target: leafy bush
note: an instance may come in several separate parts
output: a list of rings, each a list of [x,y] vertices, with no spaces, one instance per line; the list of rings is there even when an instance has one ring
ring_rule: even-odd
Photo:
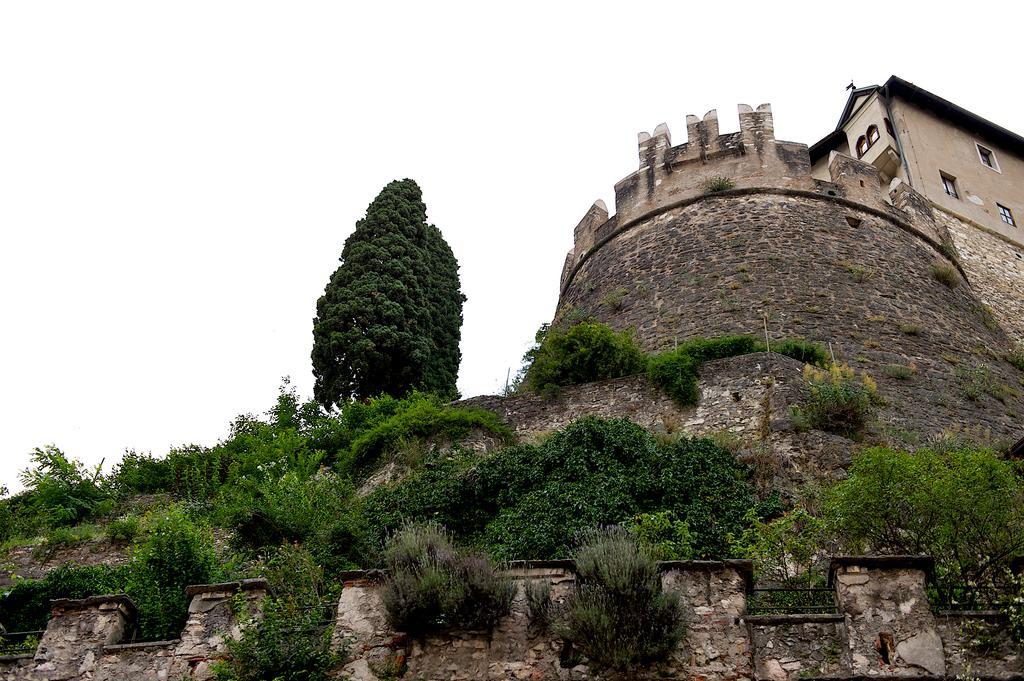
[[[735,335],[711,339],[698,337],[690,340],[669,351],[653,356],[649,362],[648,373],[650,380],[660,387],[681,406],[695,405],[699,396],[697,383],[699,367],[703,362],[762,351],[764,347],[753,336]]]
[[[735,182],[730,178],[719,176],[714,176],[705,180],[702,184],[702,188],[705,193],[712,193],[724,191],[732,189],[735,187]]]
[[[559,387],[624,376],[642,372],[647,365],[647,359],[629,331],[616,332],[606,325],[591,321],[586,321],[567,328],[552,327],[548,330],[526,374],[526,383],[531,390],[543,393],[551,393]]]
[[[45,628],[51,612],[50,600],[62,598],[77,599],[98,595],[124,592],[128,568],[103,565],[81,567],[71,564],[63,564],[49,571],[43,579],[18,581],[0,596],[0,622],[9,631],[31,631]]]
[[[663,591],[658,566],[649,553],[626,531],[615,528],[588,533],[580,547],[573,552],[578,578],[564,608],[563,635],[587,657],[593,667],[624,672],[667,658],[682,638],[684,631],[683,617],[678,593]]]
[[[642,513],[633,517],[625,526],[636,538],[639,543],[648,551],[655,560],[665,561],[676,560],[686,560],[693,557],[692,535],[685,520],[679,520],[672,511],[663,511],[655,513]]]
[[[172,478],[172,470],[169,461],[165,458],[156,458],[149,454],[142,454],[131,450],[126,452],[121,461],[115,468],[109,479],[109,483],[113,490],[120,496],[165,492],[171,490]]]
[[[219,681],[262,681],[269,679],[284,681],[326,681],[330,669],[344,658],[343,651],[331,651],[334,609],[338,588],[325,580],[323,571],[312,555],[298,547],[282,545],[264,567],[273,594],[262,601],[258,612],[252,612],[243,618],[242,635],[226,641],[230,657],[214,666],[215,678]]]
[[[68,547],[83,541],[87,541],[96,537],[100,531],[96,525],[88,524],[82,524],[71,527],[55,527],[48,530],[42,544],[37,548],[36,557],[41,558],[49,556],[58,549]]]
[[[1020,463],[1004,460],[992,450],[966,448],[941,450],[920,449],[912,453],[881,448],[871,449],[855,457],[847,479],[826,490],[823,519],[842,550],[855,553],[926,554],[936,558],[938,579],[960,584],[983,584],[999,577],[1012,557],[1024,551],[1024,493]]]
[[[797,408],[798,421],[801,417],[812,427],[846,436],[856,435],[863,430],[877,407],[881,402],[874,381],[864,372],[859,380],[848,365],[834,365],[826,371],[810,365],[805,365],[804,376],[806,388],[804,406]]]
[[[257,481],[246,479],[222,495],[220,516],[226,525],[234,530],[232,542],[236,548],[249,553],[291,542],[301,542],[314,553],[321,565],[333,571],[356,568],[362,545],[357,528],[353,527],[350,510],[354,489],[350,480],[325,470],[307,478],[294,471],[288,471],[279,478]]]
[[[90,471],[79,461],[67,458],[56,446],[49,445],[33,450],[32,459],[34,466],[22,472],[20,479],[26,489],[29,506],[44,519],[45,523],[53,526],[74,524],[93,515],[108,496],[100,484],[101,479],[100,466]]]
[[[749,524],[733,544],[733,556],[753,560],[756,577],[759,583],[799,586],[811,586],[821,577],[818,562],[821,547],[825,541],[823,522],[800,506],[796,506],[772,521],[766,522],[751,514],[747,518]]]
[[[120,541],[129,542],[134,540],[141,533],[142,525],[140,518],[135,515],[125,515],[109,521],[105,528],[105,532],[108,538],[113,541]]]
[[[384,552],[385,565],[390,571],[380,594],[391,626],[398,630],[418,635],[435,630],[449,628],[474,629],[490,629],[509,612],[514,594],[514,584],[510,578],[498,573],[493,564],[483,554],[465,551],[455,547],[449,534],[435,523],[405,526],[390,538]]]
[[[579,531],[601,524],[617,524],[643,513],[669,511],[689,526],[694,556],[720,559],[728,554],[727,534],[739,532],[748,509],[758,506],[746,467],[708,439],[684,439],[662,444],[643,428],[625,420],[607,420],[589,417],[579,420],[538,444],[509,447],[485,457],[457,456],[439,460],[394,486],[378,488],[363,501],[362,516],[372,537],[379,537],[413,519],[433,519],[447,527],[459,538],[479,546],[498,559],[539,559],[567,557]]]
[[[830,354],[825,347],[820,344],[808,341],[796,339],[788,339],[771,345],[771,351],[820,368],[827,368],[832,364]]]
[[[150,519],[147,538],[134,552],[129,567],[127,591],[139,608],[139,629],[144,640],[177,638],[186,620],[188,603],[185,591],[187,585],[216,582],[217,570],[212,537],[209,531],[188,518],[181,509],[174,507]]]
[[[404,402],[401,409],[387,419],[376,422],[355,439],[352,445],[353,460],[357,466],[368,466],[376,462],[382,455],[393,453],[405,442],[412,439],[437,437],[449,440],[458,440],[477,428],[504,438],[512,437],[509,428],[492,412],[477,408],[455,407],[443,404],[438,398],[420,394]]]
[[[934,263],[931,267],[932,275],[939,281],[951,289],[955,288],[959,285],[960,281],[959,273],[955,267],[946,263]]]
[[[1024,577],[1016,575],[1011,582],[1011,591],[1000,608],[1007,620],[1009,632],[1014,641],[1019,644],[1024,643]]]
[[[700,362],[688,354],[677,349],[656,355],[651,358],[648,368],[648,374],[650,381],[657,385],[680,406],[688,406],[696,404],[699,398],[698,385],[698,373]]]

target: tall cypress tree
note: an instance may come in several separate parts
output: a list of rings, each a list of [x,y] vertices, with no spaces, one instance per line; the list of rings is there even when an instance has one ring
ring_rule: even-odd
[[[464,297],[460,290],[457,260],[438,229],[427,223],[421,190],[414,181],[407,179],[389,183],[370,205],[343,247],[340,266],[333,274],[317,304],[312,357],[316,399],[326,407],[353,398],[365,398],[381,394],[402,395],[414,389],[445,394],[453,394],[460,358],[459,343]]]

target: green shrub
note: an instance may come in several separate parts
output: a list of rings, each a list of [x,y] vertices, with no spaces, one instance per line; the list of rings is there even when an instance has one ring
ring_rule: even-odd
[[[51,600],[62,598],[79,599],[91,596],[124,592],[128,568],[103,565],[81,567],[71,564],[63,564],[49,571],[43,579],[18,581],[0,596],[0,622],[9,631],[31,631],[44,629],[51,613]]]
[[[338,587],[325,580],[323,571],[312,555],[297,546],[282,545],[262,570],[270,584],[271,595],[262,601],[257,612],[242,614],[243,625],[241,636],[227,639],[229,659],[215,664],[214,673],[218,681],[263,681],[269,679],[284,681],[327,681],[329,670],[344,659],[344,650],[332,651],[331,642]]]
[[[119,496],[156,493],[170,491],[172,483],[172,470],[169,461],[165,458],[156,458],[149,454],[142,454],[131,450],[126,452],[121,461],[115,468],[109,479],[109,484]]]
[[[1010,584],[1011,589],[1000,608],[1007,620],[1009,632],[1013,640],[1019,644],[1024,643],[1024,577],[1016,575]]]
[[[395,485],[379,488],[365,498],[361,514],[372,541],[414,519],[433,519],[447,527],[458,538],[484,549],[497,560],[566,558],[580,531],[597,525],[622,523],[642,513],[669,511],[689,525],[694,557],[721,558],[728,554],[728,534],[740,532],[746,511],[758,505],[746,466],[707,439],[684,439],[662,443],[640,426],[627,421],[584,417],[538,444],[509,447],[483,458],[465,455],[439,459]]]
[[[705,180],[702,184],[702,188],[705,193],[712,193],[730,190],[735,187],[735,182],[730,178],[719,176],[714,176]]]
[[[582,545],[572,553],[576,564],[577,579],[565,605],[561,634],[587,657],[592,667],[623,672],[634,670],[669,657],[684,634],[683,615],[678,593],[663,591],[659,569],[654,559],[629,532],[615,528],[586,533]]]
[[[960,281],[959,273],[955,267],[947,263],[934,263],[931,267],[932,275],[939,281],[949,288],[955,288],[959,285]]]
[[[795,339],[790,339],[772,344],[771,348],[773,352],[787,356],[802,362],[822,368],[828,368],[831,364],[830,354],[826,348],[820,344],[808,341]]]
[[[655,513],[644,513],[634,516],[625,526],[636,538],[639,543],[648,551],[654,559],[659,561],[686,560],[693,557],[692,537],[687,521],[678,519],[672,511],[662,511]]]
[[[586,321],[565,329],[556,327],[548,330],[542,344],[537,350],[532,364],[526,374],[526,383],[532,391],[550,394],[559,387],[624,376],[641,372],[646,368],[647,359],[629,331],[616,332],[606,325],[591,321]]]
[[[394,453],[402,444],[414,439],[437,438],[453,441],[466,436],[476,429],[480,429],[503,438],[511,438],[511,431],[494,413],[478,408],[456,407],[443,404],[435,397],[420,395],[405,404],[402,409],[385,420],[379,421],[356,438],[352,444],[352,457],[356,466],[365,468],[377,462],[381,456]]]
[[[690,406],[696,404],[699,398],[698,379],[699,361],[687,353],[675,350],[659,354],[651,358],[648,368],[648,376],[650,381],[658,386],[680,406]]]
[[[486,556],[456,548],[449,534],[435,523],[405,526],[389,539],[384,552],[385,565],[390,570],[380,594],[391,626],[397,630],[417,635],[441,629],[490,629],[509,612],[515,591],[512,579],[498,572]]]
[[[89,524],[81,524],[71,527],[55,527],[47,530],[42,543],[35,549],[34,556],[39,560],[45,560],[52,556],[57,550],[69,547],[75,544],[93,539],[99,535],[100,531],[97,525]]]
[[[357,528],[353,527],[350,506],[353,500],[354,488],[348,479],[327,471],[305,478],[291,470],[280,477],[260,481],[244,480],[221,496],[222,509],[218,514],[233,531],[232,546],[248,555],[269,547],[275,547],[284,543],[301,542],[311,550],[323,566],[334,571],[355,568],[363,549]]]
[[[144,640],[169,639],[179,636],[187,616],[186,585],[214,582],[218,576],[212,536],[209,530],[194,522],[179,508],[173,507],[149,520],[147,537],[134,551],[130,565],[127,591],[139,608],[139,631]]]
[[[846,436],[861,434],[880,401],[874,381],[865,373],[858,379],[851,368],[845,365],[833,365],[829,370],[822,370],[810,365],[805,365],[804,377],[806,389],[804,405],[796,410],[797,421],[804,420],[812,427]]]
[[[761,351],[764,347],[753,336],[737,335],[710,339],[697,337],[686,342],[674,349],[654,356],[649,360],[648,371],[649,379],[658,386],[681,406],[689,406],[697,403],[699,397],[698,386],[698,371],[702,362]]]
[[[126,542],[133,541],[141,533],[141,521],[139,517],[135,515],[125,515],[109,521],[105,528],[105,532],[108,538],[112,541],[122,541]]]
[[[912,453],[881,448],[870,449],[855,457],[847,478],[824,491],[823,520],[838,544],[838,550],[854,553],[925,554],[936,559],[936,575],[942,583],[985,585],[1000,577],[1013,557],[1024,552],[1024,489],[1019,462],[1005,460],[994,451],[968,447],[938,450],[919,449]]]
[[[73,525],[96,514],[108,496],[100,484],[101,480],[100,465],[90,471],[79,461],[67,458],[56,446],[48,445],[42,448],[36,448],[32,454],[33,467],[25,470],[19,478],[25,487],[28,506],[50,526]]]
[[[825,529],[822,521],[798,505],[770,522],[765,522],[752,514],[747,517],[748,525],[734,541],[732,551],[735,557],[753,560],[757,583],[796,586],[812,586],[820,580],[821,572],[818,562],[825,542]]]

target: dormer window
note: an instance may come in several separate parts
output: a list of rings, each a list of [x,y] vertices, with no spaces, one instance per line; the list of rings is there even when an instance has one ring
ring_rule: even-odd
[[[869,145],[865,136],[861,136],[858,140],[856,144],[856,149],[858,158],[863,157],[870,145]]]
[[[877,126],[871,125],[867,131],[867,137],[868,147],[872,146],[879,138],[879,132]]]
[[[976,143],[976,146],[980,162],[987,167],[1000,173],[1000,170],[994,152],[990,149],[980,144]]]

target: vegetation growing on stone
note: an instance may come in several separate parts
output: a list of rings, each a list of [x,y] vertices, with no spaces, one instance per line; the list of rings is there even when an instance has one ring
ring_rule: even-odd
[[[563,618],[559,625],[562,635],[581,651],[595,668],[626,672],[664,659],[672,652],[684,633],[683,615],[678,593],[663,590],[659,568],[650,553],[628,532],[620,528],[588,531],[572,554],[576,567],[576,581],[564,607]]]
[[[805,397],[803,405],[793,407],[793,416],[797,423],[846,436],[855,436],[862,433],[881,401],[876,384],[865,372],[858,377],[848,365],[837,364],[826,370],[805,364],[804,374],[805,388]]]
[[[316,398],[323,406],[341,405],[350,398],[362,399],[383,394],[400,396],[416,389],[450,396],[455,393],[455,381],[460,360],[459,342],[464,298],[460,290],[457,261],[437,228],[427,223],[421,190],[415,182],[409,179],[389,183],[368,207],[367,212],[345,243],[339,268],[335,271],[317,303],[312,357]]]
[[[1024,552],[1024,487],[1020,462],[1006,460],[995,451],[954,439],[910,452],[879,447],[870,448],[855,456],[847,478],[826,486],[810,495],[807,505],[798,505],[768,522],[751,516],[743,532],[733,537],[733,555],[753,559],[760,580],[777,584],[813,584],[824,579],[822,559],[835,554],[929,555],[936,560],[935,578],[940,586],[987,585],[1003,582],[1014,557]]]
[[[216,582],[220,572],[209,529],[189,518],[182,509],[173,508],[152,518],[147,538],[135,550],[128,571],[125,589],[139,608],[138,626],[143,640],[164,640],[178,638],[187,617],[188,601],[185,590],[188,585]]]
[[[722,176],[714,176],[705,180],[701,186],[705,193],[714,193],[729,190],[735,188],[735,182],[730,178]]]
[[[344,659],[344,650],[332,650],[333,618],[339,589],[311,554],[296,545],[282,544],[263,566],[262,575],[267,578],[271,593],[261,602],[256,610],[237,613],[243,624],[241,636],[228,638],[226,642],[230,657],[214,665],[215,677],[218,681],[263,681],[267,679],[286,681],[325,681],[331,668]]]
[[[431,518],[448,528],[459,539],[477,546],[499,559],[567,558],[579,532],[596,526],[623,523],[643,513],[671,512],[673,521],[687,522],[691,554],[701,558],[720,558],[728,554],[728,534],[741,531],[745,516],[752,508],[765,515],[776,508],[773,499],[759,504],[749,477],[749,469],[709,440],[681,438],[672,442],[660,442],[644,429],[625,420],[605,420],[587,416],[536,445],[520,445],[503,449],[484,458],[467,455],[439,460],[395,485],[375,490],[363,502],[362,513],[370,533],[378,538],[403,525],[406,519]],[[672,540],[682,543],[679,533]]]
[[[940,262],[932,264],[931,269],[932,273],[937,280],[950,288],[955,288],[959,285],[960,281],[959,273],[955,267],[947,263]]]
[[[499,572],[486,555],[456,547],[451,536],[436,523],[406,525],[389,537],[383,553],[384,564],[389,571],[382,588],[381,599],[387,613],[389,624],[397,630],[419,635],[442,629],[490,629],[509,612],[515,591],[511,578]]]
[[[567,328],[553,327],[548,330],[532,358],[532,363],[526,374],[526,384],[534,391],[544,393],[556,391],[558,387],[629,375],[642,372],[646,366],[647,358],[628,331],[616,332],[606,325],[591,321],[585,321]]]
[[[41,580],[19,580],[0,596],[0,622],[7,631],[33,631],[45,628],[51,610],[50,601],[63,598],[77,599],[99,594],[123,592],[127,579],[127,568],[103,565],[82,567],[66,564],[50,570]]]

